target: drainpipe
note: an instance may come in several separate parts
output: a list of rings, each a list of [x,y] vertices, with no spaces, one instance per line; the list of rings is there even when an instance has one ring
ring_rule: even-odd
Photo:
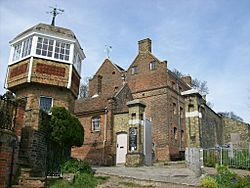
[[[103,162],[105,157],[104,156],[106,142],[107,140],[106,141],[107,133],[107,115],[108,111],[106,106],[105,110],[105,114],[104,127],[103,143],[103,153],[102,157],[103,159],[102,158]]]

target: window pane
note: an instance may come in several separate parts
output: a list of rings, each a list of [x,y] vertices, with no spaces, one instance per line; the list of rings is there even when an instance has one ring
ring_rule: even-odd
[[[40,109],[41,109],[46,112],[50,112],[49,111],[52,105],[52,98],[48,97],[40,97]]]
[[[43,56],[46,56],[47,55],[46,51],[43,50],[42,53]]]
[[[43,38],[42,37],[38,37],[38,42],[42,43]]]
[[[53,50],[53,46],[49,46],[48,50],[51,51]]]
[[[48,53],[48,57],[52,57],[52,52],[49,51]]]
[[[37,49],[36,52],[37,55],[41,55],[41,50]]]
[[[48,44],[48,39],[46,38],[44,38],[43,42],[44,44]]]

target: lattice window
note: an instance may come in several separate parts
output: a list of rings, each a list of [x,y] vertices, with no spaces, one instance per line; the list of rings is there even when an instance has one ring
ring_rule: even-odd
[[[46,38],[40,37],[38,37],[37,47],[36,50],[36,54],[39,55],[50,57],[52,57],[53,51],[54,40]]]
[[[22,43],[21,42],[19,43],[18,44],[14,46],[14,50],[13,59],[11,60],[15,61],[19,59],[20,59],[21,53]]]
[[[54,57],[55,59],[59,59],[68,61],[69,60],[70,44],[69,44],[62,42],[56,41],[55,53]]]
[[[30,55],[32,43],[32,37],[29,38],[23,41],[23,42],[22,57],[26,57],[26,56]]]

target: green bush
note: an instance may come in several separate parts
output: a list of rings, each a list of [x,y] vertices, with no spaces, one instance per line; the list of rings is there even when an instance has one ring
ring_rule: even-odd
[[[75,173],[73,174],[80,173],[84,173],[93,174],[93,172],[90,165],[86,162],[81,160],[73,159],[71,159],[63,163],[61,167],[62,167],[62,172],[65,173]]]
[[[79,120],[74,116],[70,114],[70,112],[63,107],[53,107],[51,110],[52,114],[48,128],[47,126],[48,136],[49,140],[58,144],[62,146],[75,146],[79,147],[83,144],[84,138],[84,130]]]
[[[218,185],[215,179],[209,176],[204,177],[201,181],[201,188],[218,188]]]
[[[217,168],[217,174],[215,178],[216,178],[217,183],[223,187],[227,187],[231,185],[233,182],[233,180],[237,178],[237,174],[229,170],[227,166],[221,165],[217,165],[216,170]]]

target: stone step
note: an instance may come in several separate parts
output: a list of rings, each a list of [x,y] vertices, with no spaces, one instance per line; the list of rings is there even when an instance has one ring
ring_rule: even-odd
[[[19,179],[19,181],[18,186],[27,188],[44,188],[45,186],[45,179],[46,181],[45,177],[27,177]]]

